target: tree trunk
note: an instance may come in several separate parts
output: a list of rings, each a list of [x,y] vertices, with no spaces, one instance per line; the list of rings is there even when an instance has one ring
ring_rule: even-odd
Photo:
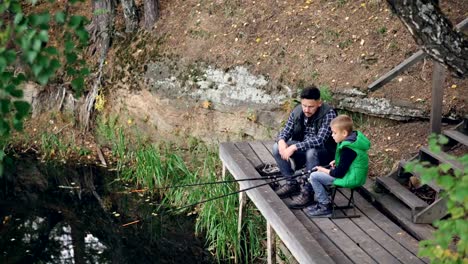
[[[408,29],[415,40],[427,54],[435,60],[445,65],[456,77],[464,78],[468,78],[468,40],[462,33],[455,31],[453,26],[449,20],[443,15],[438,5],[438,0],[387,0],[392,10],[401,20]]]
[[[90,36],[91,48],[91,54],[93,54],[97,51],[101,51],[106,50],[106,52],[109,47],[111,38],[111,33],[113,29],[113,22],[115,9],[113,0],[93,0],[93,14],[92,20],[88,28]]]
[[[159,0],[144,0],[144,26],[146,30],[151,30],[153,27],[159,16]]]
[[[90,45],[91,55],[98,51],[99,51],[98,71],[97,71],[95,80],[91,91],[87,95],[79,111],[79,118],[81,126],[85,130],[89,130],[89,124],[95,100],[98,94],[98,91],[101,86],[102,73],[105,59],[111,43],[111,34],[113,30],[113,21],[115,9],[115,5],[114,0],[93,0],[93,13],[94,15],[88,31],[90,32],[92,45]]]
[[[134,0],[121,0],[126,26],[126,32],[134,32],[136,29],[138,25],[138,17],[136,7]]]

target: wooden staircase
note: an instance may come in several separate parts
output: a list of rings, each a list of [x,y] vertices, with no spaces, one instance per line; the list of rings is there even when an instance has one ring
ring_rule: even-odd
[[[446,200],[438,195],[442,191],[441,187],[433,182],[428,183],[427,186],[420,186],[419,188],[424,187],[428,190],[432,189],[436,196],[428,203],[407,188],[410,177],[420,178],[420,175],[410,173],[404,170],[407,161],[401,161],[397,170],[386,176],[376,178],[376,187],[385,193],[389,193],[406,207],[409,212],[409,217],[413,224],[430,224],[439,219],[447,215]],[[421,147],[418,155],[414,156],[410,161],[416,160],[419,161],[426,161],[436,166],[440,164],[449,164],[453,169],[466,170],[463,165],[455,160],[451,159],[449,155],[445,152],[435,153],[431,151],[426,147]],[[442,132],[450,141],[441,148],[447,150],[457,145],[461,145],[468,146],[468,116],[465,116],[464,121],[453,129],[447,130]],[[386,208],[389,212],[396,209]],[[389,205],[381,203],[384,208]]]

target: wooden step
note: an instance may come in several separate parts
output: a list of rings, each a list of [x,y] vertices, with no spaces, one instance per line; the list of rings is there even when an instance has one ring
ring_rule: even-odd
[[[453,168],[463,171],[464,169],[463,165],[455,160],[454,160],[446,153],[445,152],[435,153],[431,151],[426,147],[421,147],[420,150],[420,160],[423,160],[428,161],[436,165],[443,163],[448,164]]]
[[[446,216],[447,214],[447,205],[446,207],[447,202],[445,198],[438,198],[430,205],[417,214],[413,216],[413,222],[416,223],[421,223],[432,224],[435,220],[439,220]]]
[[[465,134],[460,131],[456,130],[446,130],[442,132],[444,133],[443,134],[448,137],[448,138],[457,142],[466,145],[464,146],[468,146],[468,135]]]
[[[428,204],[421,199],[402,185],[392,177],[377,177],[377,183],[382,185],[401,201],[410,208],[413,216],[415,215],[428,206]]]
[[[404,167],[409,161],[400,160],[402,161],[399,162],[399,169],[398,176],[400,176],[404,173],[407,173],[415,176],[421,180],[421,176],[419,173],[415,172],[410,172],[405,170]],[[442,188],[433,180],[431,182],[425,183],[435,191],[437,192],[437,195],[436,195],[438,198],[438,192],[439,194]]]
[[[413,223],[412,219],[411,210],[406,206],[397,198],[393,194],[377,193],[373,190],[372,181],[368,180],[361,190],[362,190],[364,195],[369,196],[365,199],[369,199],[373,201],[373,204],[377,204],[379,208],[383,210],[392,220],[396,222],[404,229],[408,232],[412,234],[416,239],[421,240],[433,239],[432,233],[436,230],[430,225],[426,224],[417,224]]]

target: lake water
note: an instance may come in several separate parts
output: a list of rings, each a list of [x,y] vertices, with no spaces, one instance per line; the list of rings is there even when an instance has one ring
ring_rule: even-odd
[[[194,235],[194,216],[176,215],[166,214],[158,209],[158,198],[150,196],[125,183],[116,180],[116,175],[102,168],[78,165],[63,165],[41,163],[31,156],[14,158],[6,165],[4,174],[0,180],[0,263],[215,263],[210,253],[205,249],[203,239]]]

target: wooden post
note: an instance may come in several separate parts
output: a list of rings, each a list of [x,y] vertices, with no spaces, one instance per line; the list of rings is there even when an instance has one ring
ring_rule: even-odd
[[[269,221],[267,221],[267,258],[268,264],[275,264],[276,262],[276,249],[275,232],[273,228],[271,226]]]
[[[226,167],[223,161],[222,172],[222,180],[225,180],[226,172]]]
[[[247,198],[245,192],[240,192],[239,195],[239,206],[238,225],[238,236],[237,238],[240,245],[241,240],[242,224],[242,222],[244,215],[245,210],[244,210],[247,200]],[[236,254],[235,263],[239,263],[240,259],[240,256],[237,256]]]
[[[430,121],[431,125],[431,132],[439,134],[441,133],[442,107],[443,97],[443,91],[445,80],[446,72],[444,67],[438,62],[434,61],[434,66],[432,80],[432,105]]]

